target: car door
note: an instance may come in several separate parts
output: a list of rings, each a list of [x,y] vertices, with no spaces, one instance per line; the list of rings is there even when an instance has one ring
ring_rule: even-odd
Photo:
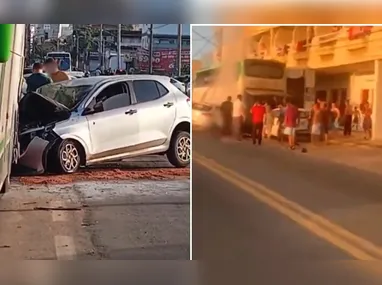
[[[94,158],[100,158],[127,152],[129,147],[134,146],[138,141],[138,119],[136,109],[132,104],[131,95],[128,85],[122,82],[118,82],[107,86],[92,100],[87,110],[90,110],[90,114],[86,115],[88,122],[92,147],[92,154]]]
[[[279,130],[281,126],[280,117],[280,110],[278,109],[272,111],[273,123],[271,129],[271,133],[270,135],[274,137],[278,137],[279,133]]]
[[[138,111],[139,127],[139,143],[145,146],[154,147],[163,144],[169,136],[175,120],[176,114],[176,103],[174,94],[162,84],[155,80],[134,80],[131,84],[133,87],[134,93],[136,100],[136,107]]]

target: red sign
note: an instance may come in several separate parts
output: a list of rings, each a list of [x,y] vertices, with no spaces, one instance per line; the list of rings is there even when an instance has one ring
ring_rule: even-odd
[[[153,61],[152,63],[154,73],[155,71],[168,74],[175,72],[176,68],[176,62],[178,53],[176,49],[168,49],[164,50],[155,50],[153,53]],[[137,55],[139,69],[143,71],[148,71],[149,67],[149,52],[141,48]],[[182,70],[189,70],[190,66],[190,49],[184,49],[181,53]]]

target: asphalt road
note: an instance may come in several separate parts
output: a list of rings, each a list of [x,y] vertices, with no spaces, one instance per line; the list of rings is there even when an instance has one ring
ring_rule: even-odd
[[[325,235],[329,230],[315,227],[316,222],[301,212],[294,216],[289,213],[293,207],[286,202],[277,204],[277,199],[271,197],[283,197],[347,231],[361,238],[364,243],[370,242],[377,247],[382,246],[382,232],[379,219],[382,209],[382,176],[377,174],[334,162],[319,156],[289,150],[274,142],[265,142],[263,146],[254,146],[248,142],[226,142],[202,133],[193,132],[193,174],[192,178],[193,198],[193,258],[206,261],[205,279],[212,284],[251,284],[255,281],[260,284],[382,284],[382,262],[361,262],[357,256],[356,249],[348,250],[346,238],[335,241],[336,233]],[[258,194],[270,192],[277,195],[262,195]],[[231,178],[238,173],[241,178]]]
[[[0,260],[37,260],[188,260],[190,255],[189,244],[190,239],[189,194],[189,178],[180,178],[169,181],[128,180],[110,181],[84,181],[67,184],[60,184],[24,185],[14,182],[11,191],[0,200]]]

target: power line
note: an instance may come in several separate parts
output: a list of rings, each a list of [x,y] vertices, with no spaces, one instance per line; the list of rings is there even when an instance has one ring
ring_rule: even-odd
[[[193,29],[193,33],[194,33],[203,39],[207,41],[211,44],[215,46],[215,47],[219,47],[219,45],[215,42],[200,34],[200,33]],[[217,31],[215,31],[212,37],[214,37],[217,33]]]
[[[162,28],[167,26],[170,24],[164,24],[160,26],[158,26],[153,28],[153,30]]]
[[[193,53],[192,57],[196,57],[204,51],[206,47],[210,44],[215,45],[213,46],[217,47],[219,46],[215,43],[214,43],[209,39],[203,36],[202,36],[197,32],[193,29],[193,33],[195,32],[198,36],[202,37],[204,41],[205,40],[206,41],[204,45],[195,53]],[[211,37],[212,38],[216,36],[214,35],[216,35],[218,31],[215,31]]]

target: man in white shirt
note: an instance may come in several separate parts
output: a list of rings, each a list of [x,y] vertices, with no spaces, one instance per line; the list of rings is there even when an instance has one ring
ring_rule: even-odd
[[[233,104],[233,116],[232,114],[233,120],[233,134],[236,139],[240,141],[242,140],[242,127],[245,116],[245,109],[244,105],[242,101],[242,95],[239,94]]]

